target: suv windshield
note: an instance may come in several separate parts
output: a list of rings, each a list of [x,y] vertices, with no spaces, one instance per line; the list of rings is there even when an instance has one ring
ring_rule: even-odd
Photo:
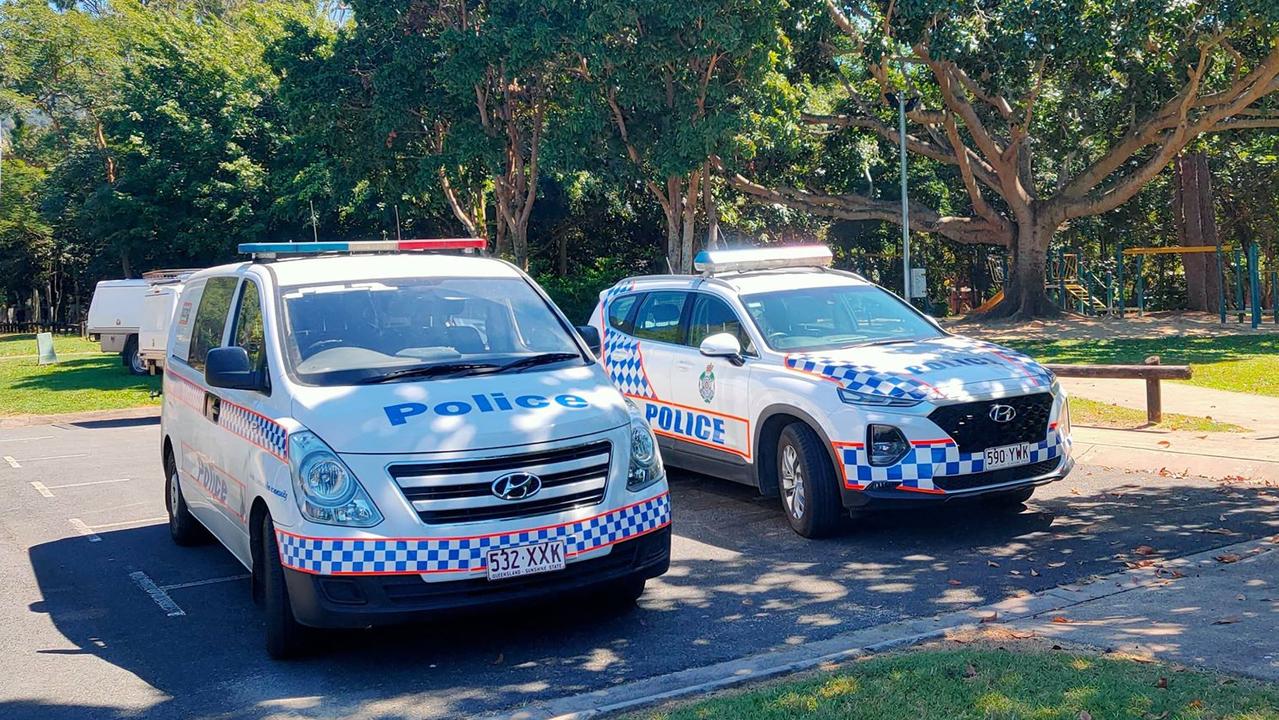
[[[281,291],[286,356],[299,379],[310,384],[329,385],[382,382],[497,372],[517,372],[564,362],[586,363],[577,344],[547,303],[521,278],[489,277],[385,279],[285,288]]]
[[[784,352],[827,350],[859,345],[905,342],[939,337],[945,334],[897,298],[877,287],[866,285],[848,285],[809,288],[745,295],[740,298],[761,334],[772,349]]]

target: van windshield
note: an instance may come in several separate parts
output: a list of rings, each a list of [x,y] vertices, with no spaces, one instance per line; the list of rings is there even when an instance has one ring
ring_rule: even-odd
[[[923,340],[943,336],[942,331],[890,293],[872,285],[840,285],[744,295],[740,298],[770,348],[783,352],[828,350],[854,346]]]
[[[583,365],[586,361],[571,334],[541,296],[521,278],[490,277],[420,278],[388,279],[284,288],[281,293],[285,351],[293,372],[306,384],[331,385],[404,381],[495,372],[516,372],[573,362]]]

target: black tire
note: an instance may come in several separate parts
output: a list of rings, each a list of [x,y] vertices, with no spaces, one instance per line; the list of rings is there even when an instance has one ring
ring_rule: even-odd
[[[143,376],[148,374],[147,367],[140,357],[139,352],[139,341],[137,335],[131,335],[126,341],[124,348],[121,354],[122,363],[131,375]]]
[[[1019,511],[1022,507],[1033,495],[1036,489],[1033,485],[1015,490],[990,494],[982,497],[983,502],[994,508],[1012,511]]]
[[[775,468],[782,504],[790,525],[795,532],[806,538],[818,538],[828,536],[836,530],[843,514],[843,510],[838,481],[828,455],[820,439],[812,429],[803,423],[795,422],[785,427],[779,436]]]
[[[165,495],[169,529],[172,541],[179,546],[195,546],[208,540],[208,533],[190,511],[180,488],[180,481],[175,462],[171,454],[166,454],[164,465],[167,477]]]
[[[272,522],[269,514],[263,514],[260,534],[262,566],[264,572],[263,583],[263,602],[266,618],[265,640],[267,652],[272,658],[280,660],[298,657],[308,648],[309,633],[307,628],[299,623],[293,613],[279,553],[279,549]]]

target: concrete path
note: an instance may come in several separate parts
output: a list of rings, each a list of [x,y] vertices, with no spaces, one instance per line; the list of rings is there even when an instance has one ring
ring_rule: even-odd
[[[1279,646],[1274,635],[1279,625],[1279,554],[1274,545],[1260,544],[1162,564],[1154,581],[1131,590],[1112,594],[1054,612],[1014,621],[1012,627],[1046,638],[1258,678],[1279,682]]]
[[[1163,382],[1161,386],[1164,412],[1211,418],[1245,427],[1264,435],[1279,435],[1279,398],[1219,390],[1172,382]],[[1138,380],[1062,378],[1061,383],[1071,395],[1142,410],[1146,408],[1145,383]]]
[[[1073,454],[1078,464],[1152,473],[1164,476],[1197,476],[1237,482],[1249,481],[1279,488],[1279,437],[1247,437],[1230,433],[1200,433],[1157,429],[1143,430],[1120,430],[1075,426],[1073,430]]]

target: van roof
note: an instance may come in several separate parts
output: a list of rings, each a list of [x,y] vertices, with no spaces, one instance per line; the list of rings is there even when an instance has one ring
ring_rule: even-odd
[[[247,268],[255,268],[262,274],[272,273],[276,285],[282,287],[386,278],[421,277],[520,277],[520,273],[508,263],[496,259],[466,255],[449,255],[412,252],[402,253],[310,256],[278,260],[267,264],[243,262],[214,267],[193,275],[190,280],[211,276],[242,272]]]

